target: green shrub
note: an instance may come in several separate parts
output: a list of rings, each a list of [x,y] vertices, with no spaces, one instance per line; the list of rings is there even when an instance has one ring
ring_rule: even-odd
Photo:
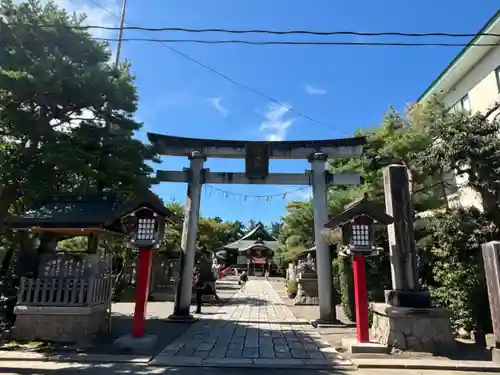
[[[355,321],[355,312],[353,274],[352,269],[351,258],[339,257],[334,261],[334,266],[337,271],[333,273],[337,275],[338,288],[340,295],[340,302],[344,312],[345,316],[351,321]],[[335,284],[335,278],[334,281]]]
[[[463,328],[467,330],[477,329],[489,332],[491,328],[491,323],[488,299],[481,252],[481,244],[489,241],[497,235],[495,228],[475,209],[458,209],[449,212],[425,219],[426,230],[421,232],[422,237],[418,243],[424,260],[424,267],[431,271],[425,275],[428,287],[434,302],[437,306],[449,309],[451,322],[455,329]]]
[[[366,273],[368,300],[370,302],[384,302],[384,291],[390,288],[391,282],[391,275],[388,251],[382,251],[379,255],[366,258]],[[354,285],[354,281],[352,265],[352,258],[339,257],[333,262],[334,274],[334,283],[335,289],[340,293],[340,300],[344,313],[348,319],[355,322],[355,308]]]
[[[292,299],[297,293],[298,289],[298,285],[296,280],[289,280],[286,287],[287,289],[287,293]]]

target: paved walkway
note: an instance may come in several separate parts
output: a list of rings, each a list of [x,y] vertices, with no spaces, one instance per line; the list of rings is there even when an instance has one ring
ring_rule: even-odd
[[[214,315],[205,315],[180,337],[165,348],[150,364],[160,366],[166,365],[175,366],[253,366],[294,368],[302,366],[315,367],[350,366],[351,362],[343,359],[321,336],[307,321],[297,319],[283,302],[269,283],[262,280],[249,280],[246,291],[236,293],[231,300]]]

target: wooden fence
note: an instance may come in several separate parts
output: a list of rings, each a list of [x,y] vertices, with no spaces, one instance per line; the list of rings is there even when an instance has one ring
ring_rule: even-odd
[[[44,306],[93,306],[109,302],[111,300],[112,286],[112,278],[108,276],[104,277],[85,279],[73,279],[51,278],[37,279],[22,277],[20,281],[17,303],[19,305]]]

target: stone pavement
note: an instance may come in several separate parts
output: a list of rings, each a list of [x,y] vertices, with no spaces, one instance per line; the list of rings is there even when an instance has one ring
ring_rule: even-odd
[[[246,292],[239,292],[214,315],[204,316],[181,336],[169,345],[151,361],[149,365],[162,366],[219,366],[295,368],[303,366],[320,368],[347,367],[352,366],[351,362],[342,358],[307,321],[297,319],[283,302],[269,283],[264,280],[250,280],[247,284]]]

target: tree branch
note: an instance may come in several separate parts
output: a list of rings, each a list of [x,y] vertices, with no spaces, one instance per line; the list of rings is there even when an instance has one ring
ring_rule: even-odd
[[[482,117],[483,120],[485,120],[489,118],[496,110],[500,109],[500,102],[495,102],[493,105],[488,108]]]

